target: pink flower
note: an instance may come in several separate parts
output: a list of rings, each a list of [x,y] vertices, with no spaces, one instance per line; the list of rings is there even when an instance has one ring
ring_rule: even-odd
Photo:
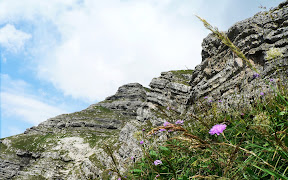
[[[176,124],[183,125],[184,123],[184,121],[182,120],[178,120],[174,123]]]
[[[131,156],[131,160],[135,159],[133,158],[135,157]]]
[[[214,135],[215,134],[220,135],[220,133],[224,133],[222,132],[226,129],[227,125],[223,124],[217,124],[215,125],[210,129],[209,134]]]
[[[170,122],[165,121],[163,124],[163,126],[167,126],[171,124]]]
[[[162,132],[167,130],[166,129],[161,129],[158,131]]]
[[[140,144],[143,144],[144,142],[145,141],[140,141]]]
[[[262,92],[259,94],[263,96],[264,94],[264,92]]]
[[[254,79],[259,77],[261,76],[257,73],[254,73],[253,76]]]
[[[162,164],[162,161],[160,160],[155,160],[154,163],[155,166]]]

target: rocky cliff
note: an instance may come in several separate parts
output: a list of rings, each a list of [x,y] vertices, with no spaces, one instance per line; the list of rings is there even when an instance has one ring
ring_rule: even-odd
[[[254,66],[258,69],[263,80],[255,78],[254,72],[239,58],[211,34],[202,41],[202,63],[193,70],[184,70],[163,72],[160,77],[152,79],[148,89],[137,83],[133,83],[121,86],[115,94],[96,104],[91,105],[87,109],[70,114],[63,114],[50,119],[34,127],[29,128],[22,134],[5,138],[0,140],[0,179],[102,179],[108,173],[107,169],[112,168],[112,160],[107,151],[107,146],[114,151],[113,155],[119,163],[118,168],[123,172],[131,162],[130,156],[141,157],[141,151],[136,134],[143,133],[141,129],[148,129],[152,126],[160,125],[166,118],[165,114],[174,113],[182,117],[193,112],[198,100],[206,96],[212,101],[223,100],[223,106],[229,106],[236,105],[235,96],[247,96],[250,101],[261,92],[269,91],[264,80],[274,78],[272,83],[279,83],[278,78],[288,78],[288,1],[285,1],[275,8],[267,12],[261,12],[250,18],[237,23],[230,28],[226,33],[233,43],[241,49]],[[276,48],[283,55],[270,59],[268,53],[272,48]]]

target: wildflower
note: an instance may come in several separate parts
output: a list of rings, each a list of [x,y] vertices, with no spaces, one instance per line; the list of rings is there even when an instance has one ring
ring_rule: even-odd
[[[161,129],[158,131],[162,132],[167,130],[166,129]]]
[[[204,99],[207,99],[208,97],[209,96],[205,96]]]
[[[270,79],[270,82],[273,82],[274,80],[275,79]]]
[[[154,163],[155,166],[162,164],[162,161],[160,160],[155,160]]]
[[[143,131],[145,131],[144,127],[142,130]]]
[[[182,120],[178,120],[174,123],[176,124],[183,125],[184,121]]]
[[[107,174],[111,175],[113,173],[111,171]]]
[[[157,173],[156,178],[160,177],[159,173],[158,175]]]
[[[171,124],[170,122],[165,121],[163,124],[163,126],[167,126]]]
[[[261,92],[260,95],[263,96],[264,94],[264,92]]]
[[[214,135],[215,134],[220,135],[220,133],[224,133],[222,132],[226,129],[227,125],[223,124],[217,124],[215,125],[210,129],[209,134]]]
[[[135,159],[133,158],[135,157],[131,156],[131,160]]]
[[[165,109],[169,110],[170,109],[169,106]]]
[[[140,141],[140,144],[143,144],[144,142],[145,141]]]
[[[169,131],[168,129],[168,132],[172,132],[174,131],[170,129]]]
[[[208,102],[213,102],[213,100],[209,100]]]
[[[254,73],[253,76],[254,80],[255,79],[259,77],[261,76],[257,73]]]
[[[223,101],[221,100],[217,101],[221,103]]]
[[[116,180],[121,180],[121,178],[119,178]]]

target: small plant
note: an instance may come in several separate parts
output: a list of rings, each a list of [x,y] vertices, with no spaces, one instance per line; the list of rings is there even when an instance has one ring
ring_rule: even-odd
[[[282,50],[279,48],[270,48],[266,53],[265,59],[268,60],[272,60],[274,59],[283,57],[283,50]]]

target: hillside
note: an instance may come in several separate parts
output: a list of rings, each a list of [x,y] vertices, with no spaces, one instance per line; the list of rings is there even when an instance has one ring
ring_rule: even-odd
[[[139,145],[139,140],[135,138],[135,134],[143,133],[141,129],[150,129],[163,123],[168,118],[161,113],[168,108],[184,119],[194,113],[199,104],[199,100],[207,96],[210,101],[222,101],[222,108],[237,106],[239,102],[239,96],[245,96],[247,106],[262,92],[271,92],[263,80],[268,79],[273,79],[275,84],[281,79],[288,79],[288,0],[268,12],[261,12],[250,18],[237,23],[230,28],[226,33],[230,40],[241,49],[249,60],[261,73],[262,80],[256,79],[253,71],[225,45],[211,34],[204,39],[202,45],[202,63],[193,70],[175,70],[161,73],[160,77],[152,79],[149,89],[138,83],[132,83],[121,86],[115,94],[98,103],[90,105],[88,108],[78,112],[56,116],[28,129],[22,134],[9,137],[0,140],[0,179],[87,179],[101,179],[109,172],[105,171],[113,166],[112,160],[107,151],[106,147],[113,149],[113,156],[119,160],[119,169],[124,172],[131,163],[131,156],[139,158],[142,154]],[[281,52],[282,56],[270,59],[266,55],[272,48],[276,48]]]

